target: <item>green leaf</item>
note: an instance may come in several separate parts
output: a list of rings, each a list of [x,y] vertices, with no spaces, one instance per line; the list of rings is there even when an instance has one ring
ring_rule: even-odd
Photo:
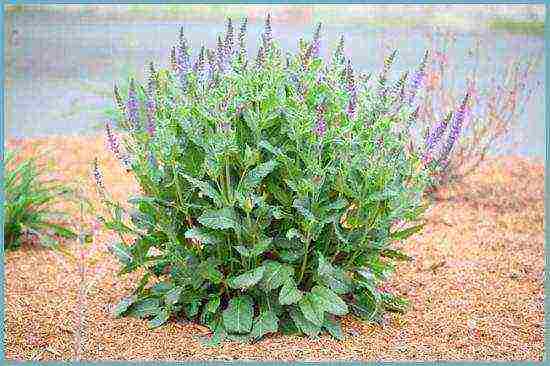
[[[271,311],[265,311],[260,313],[260,314],[256,319],[253,326],[251,335],[254,339],[258,339],[269,333],[275,333],[278,329],[278,319],[276,315]]]
[[[168,311],[166,309],[162,309],[158,313],[155,318],[154,318],[148,322],[148,325],[150,329],[156,328],[162,325],[168,320],[170,315]]]
[[[323,328],[327,330],[333,337],[339,340],[343,340],[344,338],[342,330],[340,325],[336,320],[331,317],[327,316],[323,324]]]
[[[403,240],[408,238],[418,232],[422,230],[425,225],[424,222],[423,224],[417,225],[400,231],[394,232],[390,234],[390,238],[393,240]]]
[[[262,286],[265,291],[268,292],[276,289],[283,285],[288,279],[292,272],[292,268],[274,261],[265,261],[263,264],[265,270],[262,281]]]
[[[247,289],[257,284],[262,278],[266,269],[262,266],[261,266],[249,271],[242,274],[238,276],[229,278],[227,282],[230,288],[237,289]]]
[[[115,255],[119,260],[122,264],[127,265],[131,263],[133,258],[131,254],[130,250],[128,247],[121,243],[117,243],[110,246],[109,247],[109,251]]]
[[[214,229],[233,229],[237,230],[239,228],[239,224],[233,210],[229,208],[224,208],[219,210],[208,210],[203,213],[198,219],[201,224],[207,227]]]
[[[188,239],[193,239],[198,241],[206,245],[215,245],[219,243],[220,243],[220,239],[215,236],[203,228],[190,228],[192,229],[188,229],[185,233],[185,237]]]
[[[131,310],[130,315],[140,318],[144,318],[148,317],[155,316],[159,313],[160,309],[160,303],[159,299],[153,298],[148,298],[139,301],[133,305]]]
[[[118,318],[122,316],[129,308],[132,304],[136,302],[137,298],[137,295],[131,295],[133,296],[126,297],[119,302],[116,306],[114,310],[114,316]]]
[[[203,194],[212,199],[217,206],[221,206],[221,196],[219,192],[211,183],[203,181],[182,173],[180,173],[188,182],[198,189]]]
[[[235,248],[239,253],[241,256],[247,258],[252,256],[252,254],[250,250],[244,246],[242,245],[238,245],[240,246],[235,246]]]
[[[388,311],[395,312],[403,314],[406,310],[410,304],[409,301],[401,297],[388,293],[383,292],[381,295],[381,299],[383,307]]]
[[[347,293],[351,291],[351,281],[344,271],[339,268],[333,266],[326,260],[322,254],[318,253],[319,262],[318,269],[318,274],[323,283],[327,285],[335,292],[339,294],[343,294]]]
[[[165,296],[165,300],[166,304],[170,305],[174,305],[178,302],[183,289],[182,287],[176,287],[167,292]]]
[[[316,295],[320,299],[321,303],[323,309],[328,312],[335,315],[344,315],[348,313],[348,308],[345,302],[335,293],[329,289],[325,287],[321,286],[314,286],[311,291],[311,293]]]
[[[256,188],[266,176],[270,174],[277,166],[277,162],[275,160],[271,160],[259,165],[255,168],[250,171],[245,177],[243,181],[243,189],[248,190]]]
[[[234,298],[230,300],[227,309],[223,311],[223,324],[227,332],[233,333],[244,334],[249,333],[252,327],[253,311],[253,302],[250,296],[245,295]]]
[[[311,293],[307,293],[298,303],[299,307],[306,319],[315,324],[319,326],[322,326],[324,319],[324,307],[321,301],[316,295]]]
[[[290,311],[290,315],[296,326],[300,331],[309,336],[312,337],[318,336],[321,331],[321,327],[307,320],[300,310],[294,308]]]
[[[198,267],[198,271],[200,276],[207,280],[211,281],[212,283],[217,284],[221,282],[223,277],[223,273],[216,268],[217,267],[214,263],[207,261],[201,263]]]
[[[385,249],[380,252],[380,255],[383,257],[390,258],[398,260],[407,261],[412,261],[413,258],[398,250],[390,249]]]
[[[206,307],[207,311],[211,313],[215,313],[217,310],[220,304],[220,298],[217,294],[216,296],[212,297],[206,305]]]
[[[225,339],[227,335],[222,321],[216,320],[215,321],[216,323],[214,324],[213,329],[213,333],[211,337],[203,344],[208,347],[213,347],[218,346],[221,342],[221,341]]]
[[[282,305],[288,305],[296,303],[301,300],[303,296],[301,291],[298,289],[296,284],[293,279],[289,278],[283,285],[279,293],[279,303]]]
[[[289,240],[296,238],[301,240],[302,237],[297,229],[293,228],[292,228],[288,230],[286,234],[286,238]]]

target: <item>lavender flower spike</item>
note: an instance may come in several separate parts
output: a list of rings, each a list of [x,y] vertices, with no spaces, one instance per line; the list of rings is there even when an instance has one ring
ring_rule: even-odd
[[[412,76],[410,87],[409,104],[413,103],[416,95],[422,84],[426,75],[425,69],[427,65],[428,55],[429,57],[429,52],[427,49],[422,60],[419,68],[416,73]]]
[[[434,126],[431,132],[429,132],[427,137],[425,141],[425,151],[423,159],[424,161],[428,161],[434,148],[438,143],[441,139],[452,117],[453,112],[449,112],[447,116]]]
[[[155,91],[154,84],[150,81],[148,89],[146,105],[147,119],[147,131],[150,136],[153,136],[155,132],[156,118],[155,120],[156,108]]]
[[[105,128],[106,132],[107,143],[109,148],[113,153],[113,154],[122,164],[127,171],[131,171],[131,163],[128,155],[124,153],[121,149],[119,141],[117,137],[113,132],[110,123],[106,122]]]
[[[451,127],[450,134],[442,151],[440,160],[442,161],[447,160],[452,149],[458,138],[461,131],[462,125],[464,121],[467,105],[469,98],[469,93],[466,94],[459,108],[454,115],[453,122]]]
[[[131,79],[129,87],[128,99],[126,107],[127,111],[127,117],[129,124],[132,129],[137,129],[139,122],[139,108],[137,96],[135,83],[134,79]]]
[[[241,25],[238,38],[239,38],[239,58],[240,62],[244,62],[244,60],[246,56],[246,43],[247,23],[248,22],[247,18],[244,18]]]
[[[323,116],[321,115],[317,118],[316,124],[314,129],[314,133],[320,138],[322,138],[324,135],[326,131],[326,124]]]
[[[183,32],[183,26],[180,29],[179,41],[177,49],[176,63],[178,68],[179,73],[185,73],[185,74],[189,72],[190,63],[189,58],[189,49],[188,44]]]
[[[228,56],[232,55],[233,52],[234,38],[233,34],[234,32],[231,18],[228,18],[227,27],[224,43],[226,54]]]
[[[92,171],[94,179],[96,183],[96,185],[101,194],[104,194],[105,188],[105,187],[102,174],[99,168],[98,157],[94,158]]]
[[[264,31],[265,37],[268,44],[271,43],[272,39],[272,33],[271,20],[271,16],[269,12],[267,15],[267,17],[265,22]]]
[[[319,23],[314,34],[313,40],[311,46],[310,44],[311,50],[311,57],[314,58],[319,58],[320,56],[320,48],[321,40],[320,42],[321,23]]]

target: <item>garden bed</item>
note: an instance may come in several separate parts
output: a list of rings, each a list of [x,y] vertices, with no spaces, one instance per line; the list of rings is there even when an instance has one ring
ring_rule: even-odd
[[[113,305],[130,292],[134,283],[130,277],[117,278],[118,263],[104,248],[110,239],[109,233],[98,231],[94,238],[93,262],[88,269],[90,288],[85,308],[86,320],[83,329],[82,359],[94,360],[389,360],[541,360],[544,348],[544,230],[544,164],[515,157],[503,157],[490,162],[463,184],[442,191],[427,215],[428,223],[423,233],[408,240],[404,249],[415,260],[399,267],[392,286],[411,300],[411,309],[404,315],[388,315],[381,324],[367,324],[348,316],[343,322],[344,340],[339,342],[326,334],[314,340],[296,336],[270,336],[254,344],[226,343],[214,348],[203,345],[201,340],[210,333],[207,328],[176,319],[155,330],[148,330],[146,321],[130,318],[115,319],[112,314]],[[74,351],[79,273],[74,262],[58,254],[27,243],[21,250],[5,254],[5,353],[9,360],[69,360],[75,357]],[[8,141],[8,147],[18,146],[27,152],[52,148],[51,156],[66,180],[82,179],[87,195],[99,206],[90,172],[92,159],[97,156],[102,164],[105,184],[116,199],[122,200],[137,187],[106,149],[103,136],[84,137],[53,137],[41,139]],[[75,251],[75,243],[66,243],[70,250]]]

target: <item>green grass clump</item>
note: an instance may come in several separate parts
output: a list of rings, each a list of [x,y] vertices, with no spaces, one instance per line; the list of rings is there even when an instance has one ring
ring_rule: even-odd
[[[4,163],[4,188],[5,192],[4,213],[4,249],[17,249],[28,236],[36,236],[42,245],[49,247],[57,247],[59,237],[68,238],[75,238],[76,236],[73,231],[58,222],[60,218],[66,217],[66,213],[54,211],[54,206],[63,200],[71,198],[73,192],[69,187],[55,179],[46,179],[48,170],[44,164],[39,164],[36,157],[22,158],[14,151],[6,151]]]

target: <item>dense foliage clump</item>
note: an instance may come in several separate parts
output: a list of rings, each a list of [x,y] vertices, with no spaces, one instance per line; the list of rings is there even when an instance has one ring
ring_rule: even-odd
[[[283,52],[273,38],[269,16],[256,57],[246,55],[246,19],[235,38],[230,19],[225,36],[219,38],[216,50],[201,48],[194,62],[190,59],[190,49],[183,33],[171,55],[171,68],[156,70],[152,64],[146,86],[132,79],[126,101],[115,87],[115,99],[120,111],[118,121],[125,131],[121,142],[108,123],[107,138],[112,150],[141,186],[141,195],[130,198],[126,206],[111,200],[96,161],[93,169],[98,186],[111,215],[103,219],[107,227],[117,232],[120,241],[111,246],[123,265],[122,274],[139,270],[144,274],[134,293],[117,305],[116,314],[150,318],[151,327],[160,326],[172,316],[183,315],[213,329],[215,342],[223,338],[256,339],[277,331],[297,331],[313,337],[324,330],[339,338],[341,333],[337,317],[351,313],[369,320],[376,320],[386,311],[404,311],[407,302],[383,287],[397,260],[409,259],[395,245],[421,229],[422,195],[426,179],[421,159],[408,146],[407,129],[413,124],[417,111],[412,101],[417,85],[404,74],[393,81],[389,73],[397,52],[386,57],[382,72],[362,77],[355,74],[351,61],[345,55],[343,38],[327,61],[320,56],[320,25],[309,42],[301,40],[296,55]]]
[[[4,163],[4,192],[5,196],[4,207],[4,249],[18,249],[24,241],[32,237],[36,237],[41,245],[48,247],[57,247],[59,243],[59,238],[75,238],[76,234],[66,225],[61,224],[60,220],[66,218],[67,214],[55,209],[56,205],[65,200],[73,199],[73,191],[69,186],[50,176],[51,171],[47,167],[47,165],[39,162],[37,157],[24,158],[16,151],[10,150],[6,152]]]

